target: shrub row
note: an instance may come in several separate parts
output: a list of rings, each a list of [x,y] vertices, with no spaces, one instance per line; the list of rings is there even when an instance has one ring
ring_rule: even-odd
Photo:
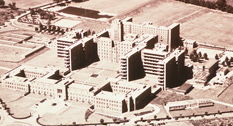
[[[216,2],[212,1],[202,0],[177,0],[175,1],[179,1],[192,4],[200,6],[205,7],[212,9],[217,9],[225,12],[232,13],[233,13],[233,8],[231,5],[227,5],[226,3],[226,0],[217,0]]]

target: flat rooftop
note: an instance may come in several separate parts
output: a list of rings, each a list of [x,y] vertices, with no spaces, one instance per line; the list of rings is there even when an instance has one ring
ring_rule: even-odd
[[[110,99],[114,99],[115,100],[120,101],[124,100],[125,96],[126,95],[117,94],[110,92],[106,91],[102,91],[95,96],[98,97],[98,96],[102,98]]]
[[[87,90],[87,91],[91,89],[92,87],[93,89],[93,86],[87,85],[83,83],[71,83],[73,84],[69,85],[69,88],[76,88],[82,90]]]
[[[55,27],[56,26],[68,28],[72,28],[81,23],[81,21],[70,20],[66,19],[62,19],[54,23]]]
[[[205,68],[210,68],[219,61],[215,59],[210,58],[212,59],[210,59],[207,61],[206,61],[204,65],[205,65]]]
[[[108,78],[115,78],[119,76],[119,74],[117,74],[117,71],[113,70],[117,68],[118,64],[112,63],[99,61],[92,64],[87,67],[83,68],[79,70],[73,71],[70,77],[76,81],[74,82],[83,83],[88,83],[98,87],[107,83],[108,81],[109,83]]]

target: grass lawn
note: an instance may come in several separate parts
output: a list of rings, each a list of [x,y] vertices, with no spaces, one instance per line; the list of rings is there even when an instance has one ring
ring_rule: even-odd
[[[35,111],[30,109],[29,108],[37,102],[39,101],[35,99],[26,98],[28,97],[24,97],[20,99],[12,102],[6,102],[7,105],[10,109],[11,113],[13,113],[15,117],[25,117],[29,115],[30,113],[33,114],[37,111]]]
[[[57,57],[57,53],[56,50],[49,50],[33,58],[25,63],[25,64],[29,65],[42,66],[48,66],[46,65],[53,66],[59,68],[64,68],[63,60],[62,59]]]
[[[220,96],[218,99],[220,101],[222,101],[228,103],[233,104],[233,98],[232,94],[233,88],[233,84],[225,90]]]
[[[216,99],[219,92],[223,90],[223,88],[213,88],[205,90],[201,89],[194,88],[192,91],[187,94],[187,96],[192,97],[194,99],[199,99],[203,98],[204,99]]]
[[[89,116],[89,118],[87,122],[85,120],[85,113],[87,109],[88,108],[79,107],[75,107],[71,106],[63,112],[59,114],[54,114],[48,113],[44,114],[40,120],[41,123],[49,125],[49,124],[53,125],[66,124],[73,124],[71,123],[76,122],[76,124],[93,123],[99,123],[100,121],[100,119],[104,119],[106,123],[106,121],[112,121],[112,119],[110,118],[104,117],[94,113],[93,114]]]
[[[154,98],[151,102],[152,104],[156,104],[163,105],[163,104],[168,102],[179,101],[192,99],[193,98],[185,95],[184,95],[173,93],[166,91],[160,91],[162,92],[158,93],[156,98]]]
[[[19,117],[23,117],[27,116],[31,113],[33,114],[35,111],[29,109],[29,107],[33,105],[33,104],[37,102],[37,101],[38,100],[25,97],[22,97],[24,93],[25,92],[16,91],[5,89],[4,90],[1,86],[0,88],[0,98],[4,99],[3,100],[10,109],[11,113],[14,113],[14,116]]]

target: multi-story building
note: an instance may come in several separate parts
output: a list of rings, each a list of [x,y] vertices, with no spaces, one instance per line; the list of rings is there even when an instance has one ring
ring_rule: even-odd
[[[123,81],[125,80],[120,81],[119,79],[111,79],[113,78],[109,79],[110,81],[110,83],[113,93],[127,94],[131,92],[133,92],[137,90],[144,89],[142,88],[146,85],[143,85],[131,82]]]
[[[121,20],[117,19],[118,20],[114,20],[111,25],[111,38],[115,41],[123,41],[123,24]]]
[[[141,50],[146,46],[139,46],[134,48],[125,55],[120,58],[121,62],[120,60],[120,72],[121,78],[128,81],[138,79],[144,77],[145,75],[143,68],[143,64],[141,58]]]
[[[85,82],[77,83],[74,80],[62,77],[58,70],[50,68],[41,68],[39,67],[31,69],[27,74],[31,74],[31,76],[25,75],[22,71],[25,67],[22,66],[4,75],[1,80],[2,82],[2,87],[7,89],[23,91],[23,92],[30,93],[47,96],[50,96],[57,99],[67,100],[71,100],[79,102],[83,102],[88,103],[95,106],[98,111],[99,109],[121,113],[128,111],[138,110],[145,102],[143,101],[151,96],[151,87],[142,84],[134,83],[133,82],[129,83],[119,78],[110,78],[102,84],[90,84]],[[40,74],[44,71],[43,75]],[[42,75],[40,76],[34,76],[36,75]]]
[[[97,46],[99,59],[103,61],[117,62],[117,63],[119,62],[119,58],[124,55],[128,52],[135,46],[135,42],[133,41],[114,41],[110,38],[104,37],[99,37],[97,40]]]
[[[95,107],[98,109],[108,110],[117,112],[122,113],[127,111],[127,105],[125,100],[125,96],[124,95],[116,94],[115,94],[111,92],[106,91],[102,91],[96,95]]]
[[[68,47],[64,48],[64,52],[67,52],[64,55],[64,63],[66,68],[69,68],[70,71],[78,69],[90,64],[91,63],[96,59],[97,59],[97,53],[95,49],[94,50],[95,46],[93,42],[93,38],[86,37],[82,39],[81,39],[75,43],[71,45]]]
[[[64,38],[59,38],[57,41],[57,56],[60,57],[66,57],[67,53],[65,49],[67,47],[68,47],[79,40],[76,39],[67,37],[62,37]]]
[[[16,90],[24,92],[28,92],[29,90],[29,85],[31,82],[32,81],[28,79],[23,77],[17,77],[17,76],[13,78],[6,78],[2,80],[2,87],[8,89],[12,90]]]
[[[67,91],[68,89],[68,99],[71,100],[76,101],[85,102],[93,104],[95,103],[94,88],[95,87],[91,86],[81,83],[71,83],[73,84],[69,85]]]
[[[132,18],[128,18],[130,17],[123,19],[122,21],[118,20],[114,21],[122,22],[123,24],[123,33],[124,35],[134,33],[132,34],[137,34],[141,35],[143,34],[158,35],[158,42],[161,43],[169,45],[169,50],[167,51],[172,51],[172,49],[174,49],[179,46],[180,38],[179,33],[180,35],[180,24],[176,23],[174,23],[168,27],[160,26],[153,26],[152,23],[148,23],[138,24],[132,23]]]
[[[178,81],[179,77],[178,75],[181,75],[183,71],[182,72],[184,65],[184,50],[176,50],[172,52],[167,52],[163,51],[164,48],[162,48],[162,50],[156,48],[152,49],[143,49],[142,52],[142,56],[143,66],[146,74],[148,74],[155,75],[157,78],[157,82],[159,86],[163,86],[164,90],[167,87],[173,87],[174,83]]]
[[[57,41],[57,56],[60,57],[66,57],[67,52],[66,51],[65,49],[64,51],[65,48],[70,46],[71,45],[75,43],[80,39],[85,37],[89,35],[90,33],[87,32],[89,31],[85,31],[83,30],[80,29],[66,33],[66,37],[59,38]]]

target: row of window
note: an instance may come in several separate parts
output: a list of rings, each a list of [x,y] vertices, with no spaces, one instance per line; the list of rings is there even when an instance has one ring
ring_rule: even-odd
[[[7,85],[4,87],[11,89],[24,91],[28,91],[28,88],[24,87],[26,88],[20,87],[18,87]]]

